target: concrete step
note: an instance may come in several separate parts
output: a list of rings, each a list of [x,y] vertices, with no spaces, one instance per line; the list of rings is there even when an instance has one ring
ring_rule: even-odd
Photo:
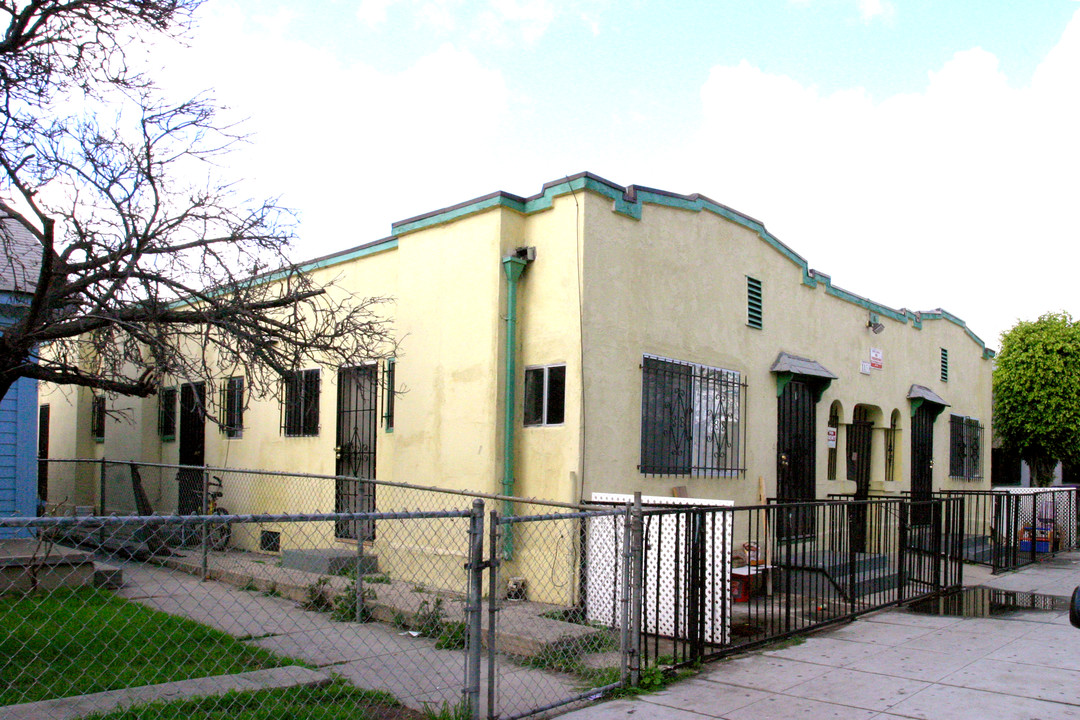
[[[115,590],[123,587],[123,571],[121,568],[98,561],[94,561],[94,569],[93,584],[96,588]]]
[[[252,691],[291,687],[311,687],[329,684],[333,679],[329,673],[296,666],[286,666],[236,674],[184,680],[15,705],[4,706],[2,716],[7,720],[71,720],[95,713],[104,713],[157,701],[175,701],[222,695],[234,691]]]
[[[780,550],[774,562],[777,566],[798,569],[818,570],[833,577],[845,577],[853,570],[857,575],[886,569],[888,564],[888,555],[881,553],[844,553],[828,551],[798,552],[787,553]]]

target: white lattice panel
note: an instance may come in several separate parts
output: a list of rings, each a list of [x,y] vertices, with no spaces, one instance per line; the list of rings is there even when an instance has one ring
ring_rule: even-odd
[[[675,515],[646,517],[645,534],[646,549],[644,625],[649,631],[668,636],[681,636],[684,631],[676,625],[685,622],[686,606],[677,596],[679,581],[689,571],[685,516],[678,523]],[[613,558],[621,556],[625,520],[622,516],[614,518],[591,518],[588,538],[587,613],[590,621],[615,627],[621,626],[621,605],[623,576]],[[706,545],[705,590],[705,642],[726,642],[729,638],[729,624],[723,620],[730,617],[730,581],[732,538],[731,517],[728,513],[706,514],[705,541]],[[642,504],[647,507],[679,505],[691,506],[726,507],[734,505],[731,501],[690,498],[642,496]],[[625,504],[633,499],[631,495],[593,493],[593,502]],[[613,547],[618,549],[618,554],[611,553]]]
[[[1053,521],[1063,547],[1076,547],[1077,510],[1071,493],[1064,491],[1046,492],[1055,488],[1007,488],[1005,492],[1018,495],[1036,495],[1034,499],[1021,501],[1018,508],[1019,516],[1018,527],[1031,524],[1033,509],[1040,522]]]

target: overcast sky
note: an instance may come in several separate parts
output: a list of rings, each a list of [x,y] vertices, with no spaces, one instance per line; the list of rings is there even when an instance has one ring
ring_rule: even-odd
[[[704,195],[751,215],[840,286],[896,308],[947,309],[993,347],[1011,324],[1056,309],[1080,314],[1080,200],[1080,4],[1074,0],[721,0],[666,2],[595,0],[210,0],[199,12],[189,47],[157,49],[164,85],[185,92],[209,88],[252,132],[252,144],[231,158],[230,174],[247,180],[245,192],[277,195],[300,214],[298,260],[389,236],[392,222],[498,190],[534,195],[545,182],[588,169],[615,182]]]

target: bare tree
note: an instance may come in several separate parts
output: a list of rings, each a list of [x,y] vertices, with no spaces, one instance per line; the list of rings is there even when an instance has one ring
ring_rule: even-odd
[[[0,17],[8,17],[7,33],[0,42],[0,91],[6,110],[0,130],[0,191],[13,200],[0,206],[0,276],[30,300],[0,338],[0,397],[20,376],[138,396],[154,394],[161,375],[211,379],[244,368],[254,395],[274,393],[280,375],[310,362],[344,366],[390,353],[393,343],[381,298],[360,298],[331,283],[316,284],[311,274],[290,263],[287,253],[292,236],[292,216],[273,201],[251,202],[239,198],[234,186],[217,178],[222,156],[243,137],[217,119],[215,104],[203,96],[172,104],[162,99],[151,79],[129,69],[125,50],[143,34],[181,34],[200,0],[0,0]],[[78,113],[62,112],[77,100]]]

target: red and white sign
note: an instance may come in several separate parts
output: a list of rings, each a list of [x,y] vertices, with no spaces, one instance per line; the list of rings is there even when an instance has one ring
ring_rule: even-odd
[[[879,370],[883,368],[883,353],[881,349],[877,348],[870,348],[870,364],[872,369],[877,369]]]
[[[827,447],[831,449],[836,448],[837,444],[837,428],[833,427],[827,427]]]

